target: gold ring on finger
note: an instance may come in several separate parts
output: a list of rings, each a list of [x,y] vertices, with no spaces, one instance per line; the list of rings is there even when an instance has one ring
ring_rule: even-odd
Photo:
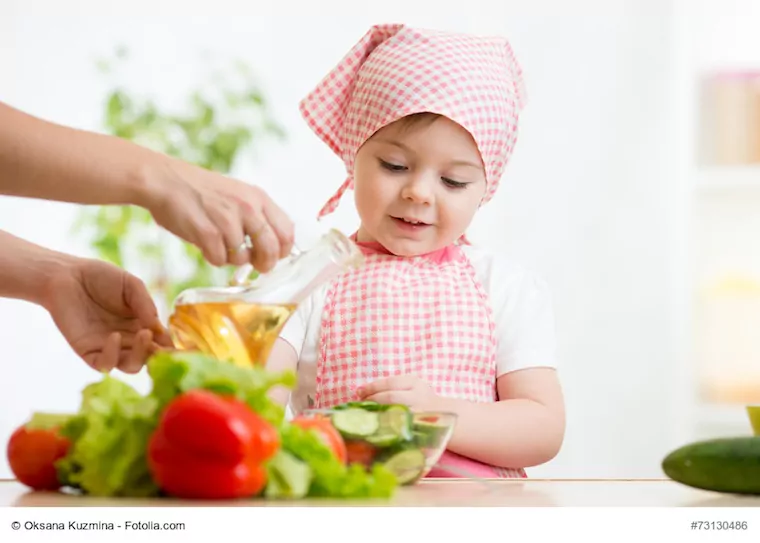
[[[249,237],[247,235],[244,241],[235,248],[231,249],[227,249],[230,254],[239,254],[252,247],[252,244]]]

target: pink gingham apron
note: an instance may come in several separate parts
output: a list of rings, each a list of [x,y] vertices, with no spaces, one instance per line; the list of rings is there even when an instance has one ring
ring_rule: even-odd
[[[324,408],[359,399],[355,393],[357,387],[379,379],[397,375],[415,375],[427,382],[437,395],[482,403],[497,401],[496,382],[496,355],[497,341],[494,322],[487,295],[479,281],[473,267],[459,246],[453,245],[430,254],[410,258],[391,255],[378,244],[360,244],[367,261],[361,268],[342,275],[328,289],[322,318],[314,400],[315,407]],[[428,477],[460,476],[464,473],[478,477],[526,477],[523,470],[491,466],[447,451]],[[445,468],[450,466],[457,472],[449,473]]]
[[[407,372],[422,376],[441,395],[483,402],[495,401],[495,332],[488,301],[471,265],[456,244],[435,253],[411,258],[393,256],[379,247],[364,246],[368,261],[363,267],[340,278],[330,288],[323,318],[315,403],[326,406],[353,399],[351,387],[376,378]],[[354,158],[361,146],[381,128],[408,115],[427,112],[446,116],[466,129],[474,139],[483,161],[486,185],[481,205],[491,200],[516,142],[519,113],[526,102],[521,69],[507,39],[412,28],[398,24],[373,25],[343,58],[298,105],[305,122],[344,163],[348,177],[317,214],[320,219],[336,209],[344,192],[353,187]],[[496,468],[447,452],[431,476],[447,476],[444,465],[478,476],[525,477],[524,470]],[[463,232],[459,242],[467,242]]]

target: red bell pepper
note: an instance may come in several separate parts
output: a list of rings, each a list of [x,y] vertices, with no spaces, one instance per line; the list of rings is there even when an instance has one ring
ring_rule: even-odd
[[[263,490],[267,481],[265,464],[280,448],[279,434],[276,428],[258,415],[243,402],[233,397],[218,394],[207,390],[197,389],[180,395],[166,407],[150,440],[148,454],[148,464],[155,482],[165,493],[179,498],[198,499],[231,499],[255,496]]]

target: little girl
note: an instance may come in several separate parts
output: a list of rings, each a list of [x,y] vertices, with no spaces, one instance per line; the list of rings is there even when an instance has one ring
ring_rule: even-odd
[[[281,398],[295,414],[309,407],[326,407],[357,400],[408,404],[412,409],[455,412],[459,418],[447,451],[429,477],[457,476],[463,472],[482,477],[526,477],[524,468],[544,463],[556,456],[564,437],[564,402],[555,369],[553,312],[545,283],[520,268],[468,243],[464,234],[478,208],[493,196],[516,139],[518,115],[524,100],[521,71],[506,40],[409,28],[403,25],[374,25],[299,106],[307,124],[345,163],[349,177],[321,211],[320,218],[334,210],[346,189],[353,188],[361,224],[353,237],[366,256],[365,265],[334,280],[304,302],[283,329],[266,367],[277,370],[298,368],[298,386],[289,399]]]

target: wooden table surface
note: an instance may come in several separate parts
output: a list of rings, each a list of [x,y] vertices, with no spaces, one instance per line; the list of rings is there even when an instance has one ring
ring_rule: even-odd
[[[163,499],[105,499],[55,493],[32,492],[16,481],[0,479],[0,507],[78,507],[117,506],[132,507],[197,506],[207,505],[216,506],[331,506],[526,506],[530,507],[553,506],[654,506],[719,507],[760,507],[760,496],[737,496],[694,489],[666,479],[604,480],[541,479],[480,481],[463,479],[424,480],[413,486],[400,489],[392,500],[331,501],[327,500],[271,501],[258,500],[200,502]]]

